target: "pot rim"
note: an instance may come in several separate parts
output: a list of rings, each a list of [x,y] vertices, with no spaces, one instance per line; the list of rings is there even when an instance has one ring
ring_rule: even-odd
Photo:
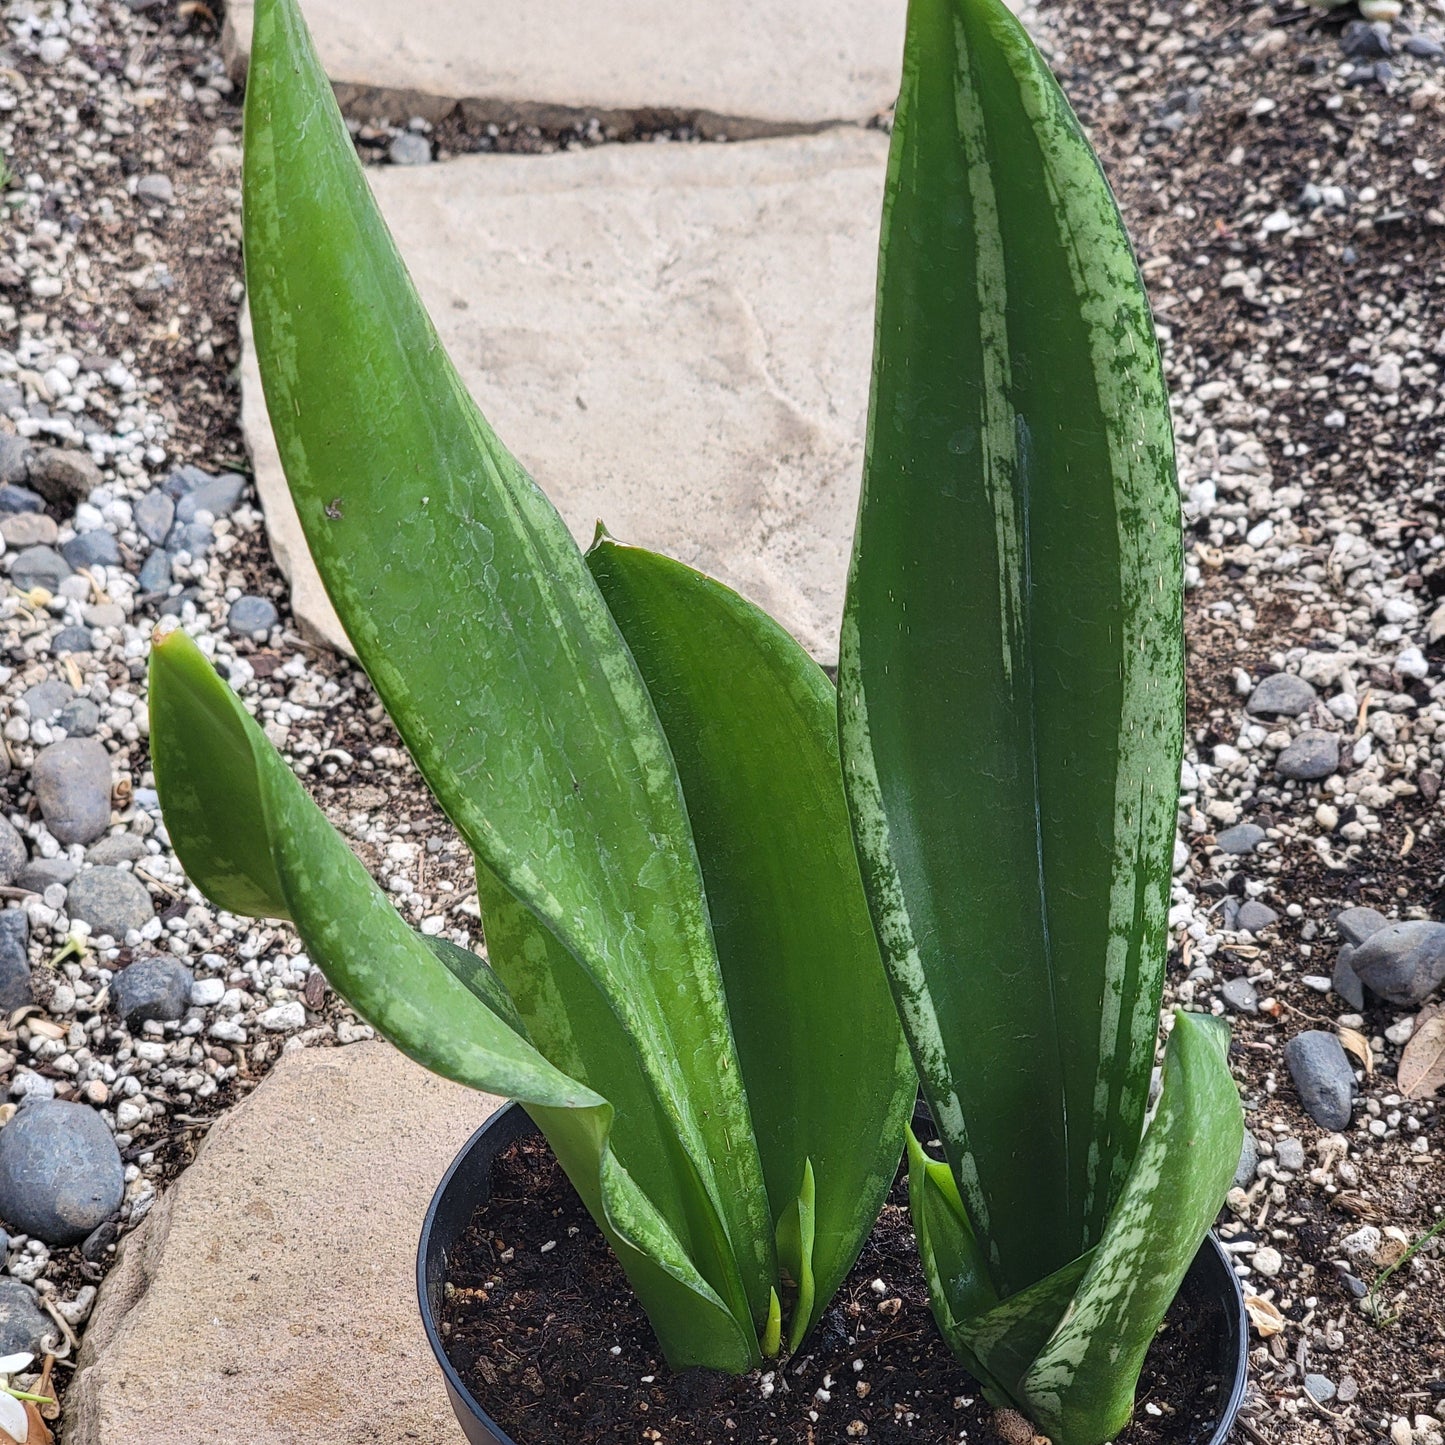
[[[464,1406],[478,1425],[491,1433],[498,1445],[515,1445],[511,1437],[476,1398],[453,1365],[430,1301],[427,1274],[437,1220],[455,1177],[470,1165],[474,1151],[485,1144],[493,1130],[505,1136],[497,1142],[500,1149],[536,1126],[519,1103],[510,1100],[497,1109],[472,1133],[443,1175],[431,1199],[419,1235],[416,1269],[417,1296],[424,1330],[429,1345],[441,1369],[458,1416]],[[1234,1335],[1234,1370],[1217,1423],[1206,1445],[1225,1445],[1232,1432],[1247,1390],[1249,1334],[1243,1292],[1230,1258],[1212,1229],[1200,1245],[1200,1251],[1210,1250],[1210,1289],[1222,1295],[1229,1334]]]

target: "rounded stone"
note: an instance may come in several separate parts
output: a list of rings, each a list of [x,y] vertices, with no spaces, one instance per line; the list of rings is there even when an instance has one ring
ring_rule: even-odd
[[[1338,770],[1340,758],[1339,738],[1334,734],[1318,730],[1306,730],[1281,751],[1276,760],[1276,770],[1284,778],[1297,781],[1317,781],[1329,776]]]
[[[413,166],[429,164],[432,160],[431,144],[425,136],[410,132],[405,132],[393,137],[388,148],[388,157],[393,165]]]
[[[1247,978],[1238,977],[1227,980],[1222,987],[1222,996],[1227,1007],[1234,1011],[1250,1014],[1258,1013],[1258,996],[1254,986]]]
[[[151,543],[158,545],[163,543],[173,524],[175,515],[175,505],[173,500],[163,492],[153,491],[142,496],[133,504],[133,515],[136,526]]]
[[[115,974],[110,985],[111,999],[117,1014],[132,1032],[137,1032],[146,1021],[173,1022],[182,1019],[189,1005],[194,981],[192,971],[174,958],[158,955],[139,959]]]
[[[280,619],[277,609],[269,600],[258,596],[244,595],[231,604],[228,614],[227,626],[234,635],[249,637],[268,634]]]
[[[96,566],[116,566],[121,562],[117,539],[103,526],[79,534],[63,544],[60,549],[62,555],[71,568],[92,568]]]
[[[57,720],[59,725],[70,737],[88,737],[94,735],[98,728],[101,720],[100,708],[88,698],[77,698],[63,708]]]
[[[1402,1007],[1410,1007],[1424,1001],[1445,979],[1445,924],[1427,921],[1408,921],[1387,924],[1371,933],[1349,954],[1349,967],[1367,988],[1389,1002]]]
[[[1339,1038],[1334,1033],[1311,1029],[1289,1040],[1284,1049],[1285,1061],[1307,1113],[1320,1127],[1333,1131],[1345,1130],[1350,1124],[1355,1083],[1353,1071]]]
[[[1235,925],[1239,930],[1252,933],[1257,933],[1277,922],[1279,916],[1275,910],[1256,900],[1250,899],[1242,903],[1239,908]]]
[[[62,556],[49,547],[39,545],[26,548],[15,555],[11,568],[10,581],[23,592],[42,587],[53,594],[58,590],[60,583],[72,574],[72,569]]]
[[[48,1344],[58,1343],[59,1330],[54,1321],[41,1308],[34,1290],[22,1281],[6,1276],[0,1276],[0,1354],[30,1354],[43,1357]]]
[[[33,490],[55,506],[67,509],[88,498],[91,491],[103,481],[99,467],[85,451],[49,447],[37,452],[31,462],[29,483]]]
[[[1253,715],[1294,717],[1308,711],[1317,700],[1316,690],[1311,684],[1295,674],[1277,673],[1263,679],[1253,690],[1246,704],[1246,710]]]
[[[0,1013],[7,1015],[34,1002],[28,952],[29,927],[27,915],[19,908],[0,911]]]
[[[123,940],[128,930],[142,928],[154,915],[154,906],[146,886],[132,873],[116,867],[100,866],[82,871],[68,887],[67,910],[70,917],[88,923],[95,934],[107,934],[117,940]]]
[[[11,886],[29,859],[22,835],[4,818],[0,816],[0,886]]]
[[[1266,839],[1266,831],[1254,823],[1242,823],[1221,831],[1216,838],[1217,846],[1227,854],[1242,856],[1250,854]]]
[[[52,836],[61,844],[88,843],[99,837],[110,823],[112,780],[110,759],[103,745],[92,738],[67,739],[47,746],[37,755],[32,771],[32,783],[43,817]]]
[[[119,1210],[124,1192],[123,1165],[114,1139],[100,1115],[86,1105],[54,1100],[27,1101],[0,1133],[0,1218],[21,1231],[53,1245],[78,1243]]]
[[[61,711],[75,696],[73,689],[66,683],[53,679],[40,682],[27,689],[20,700],[25,704],[31,720],[49,723],[55,722]]]

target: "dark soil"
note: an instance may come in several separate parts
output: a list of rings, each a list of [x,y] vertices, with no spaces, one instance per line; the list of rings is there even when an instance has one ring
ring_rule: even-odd
[[[947,1350],[932,1322],[906,1203],[906,1180],[900,1178],[864,1251],[804,1353],[769,1371],[736,1378],[699,1370],[673,1375],[662,1361],[649,1325],[612,1254],[544,1142],[531,1135],[508,1148],[492,1167],[490,1202],[481,1206],[451,1263],[441,1326],[453,1361],[472,1392],[520,1445],[610,1445],[637,1438],[676,1445],[832,1445],[855,1440],[1005,1444],[979,1388]],[[1135,1422],[1119,1437],[1119,1445],[1203,1445],[1211,1436],[1221,1399],[1216,1357],[1226,1329],[1219,1304],[1185,1294],[1176,1304],[1145,1364]]]

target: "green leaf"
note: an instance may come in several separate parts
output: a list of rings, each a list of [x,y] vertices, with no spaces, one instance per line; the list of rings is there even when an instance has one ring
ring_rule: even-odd
[[[822,671],[778,624],[747,600],[680,562],[600,536],[587,559],[635,658],[671,744],[698,850],[739,1058],[775,1222],[796,1209],[810,1170],[814,1188],[810,1291],[799,1299],[788,1335],[800,1341],[842,1283],[879,1212],[896,1170],[917,1083],[883,974],[852,845],[837,747],[835,693]],[[800,1256],[788,1266],[797,1284],[804,1284]]]
[[[797,1284],[797,1299],[793,1311],[789,1337],[789,1351],[798,1351],[814,1319],[815,1311],[829,1302],[825,1299],[819,1305],[814,1267],[817,1231],[816,1184],[811,1160],[805,1160],[802,1185],[797,1197],[779,1220],[777,1234],[780,1263]]]
[[[295,925],[311,957],[340,996],[407,1055],[443,1077],[522,1100],[538,1120],[564,1167],[611,1242],[675,1363],[745,1370],[755,1357],[756,1342],[698,1270],[671,1227],[609,1148],[613,1104],[554,1066],[519,1029],[512,1001],[475,956],[442,940],[425,940],[406,925],[203,656],[182,632],[173,632],[153,646],[150,668],[151,755],[170,837],[188,876],[221,906],[287,919]]]
[[[1219,1019],[1180,1011],[1167,1044],[1161,1099],[1123,1192],[1065,1318],[1034,1361],[1019,1389],[1023,1410],[1059,1445],[1100,1445],[1120,1432],[1132,1413],[1135,1384],[1146,1353],[1230,1185],[1243,1141],[1243,1114],[1227,1062],[1229,1030]]]
[[[246,278],[261,375],[280,455],[314,561],[358,655],[437,799],[486,867],[584,969],[637,1048],[638,1063],[725,1232],[734,1293],[746,1298],[750,1325],[764,1320],[775,1270],[772,1224],[728,1021],[700,877],[677,775],[647,692],[575,545],[556,512],[480,416],[441,347],[376,207],[294,0],[258,0],[248,83],[244,183]]]
[[[846,784],[866,885],[894,991],[954,1177],[999,1295],[1010,1295],[1065,1266],[1096,1243],[1138,1148],[1160,998],[1183,712],[1181,537],[1166,391],[1143,287],[1105,179],[1047,66],[1001,0],[913,0],[885,201],[871,413],[863,493],[842,633],[840,711]]]

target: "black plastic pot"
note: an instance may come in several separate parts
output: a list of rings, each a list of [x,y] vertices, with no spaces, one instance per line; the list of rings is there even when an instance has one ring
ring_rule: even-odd
[[[467,1388],[449,1358],[438,1323],[450,1257],[470,1225],[477,1207],[489,1200],[491,1165],[516,1140],[538,1133],[530,1117],[515,1103],[498,1111],[472,1135],[444,1175],[434,1195],[423,1224],[418,1248],[417,1283],[422,1320],[429,1344],[441,1368],[451,1403],[469,1445],[515,1445],[511,1438]],[[1193,1263],[1183,1287],[1218,1301],[1226,1322],[1225,1336],[1217,1345],[1224,1409],[1207,1445],[1223,1445],[1230,1435],[1245,1394],[1248,1336],[1242,1293],[1227,1256],[1213,1234],[1207,1237]]]

